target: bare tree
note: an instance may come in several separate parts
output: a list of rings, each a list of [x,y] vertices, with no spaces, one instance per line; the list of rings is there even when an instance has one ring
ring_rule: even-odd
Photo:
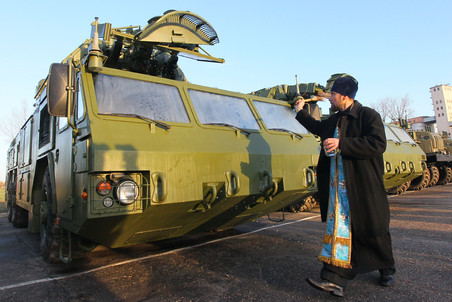
[[[406,119],[413,115],[413,111],[410,107],[411,101],[407,95],[406,95],[398,100],[394,98],[387,97],[374,104],[370,104],[372,108],[379,112],[384,122],[388,117],[391,122],[397,122],[400,120]]]
[[[0,134],[11,140],[16,136],[20,129],[24,124],[27,120],[31,114],[31,106],[24,99],[19,106],[13,108],[8,116],[0,121]]]
[[[370,107],[377,111],[380,114],[383,121],[384,122],[385,122],[389,115],[389,104],[393,103],[396,101],[393,99],[388,97],[380,100],[376,103],[371,104]]]
[[[391,120],[393,122],[408,118],[408,116],[412,116],[413,115],[413,111],[409,107],[411,103],[410,99],[409,99],[408,95],[403,96],[400,100],[395,102],[390,106],[389,117]]]

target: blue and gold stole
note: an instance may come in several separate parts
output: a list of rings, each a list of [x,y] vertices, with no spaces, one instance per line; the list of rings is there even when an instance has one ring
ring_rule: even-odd
[[[332,157],[330,157],[331,162],[330,175],[330,186],[328,212],[326,229],[323,240],[323,247],[319,257],[320,261],[339,267],[351,269],[351,237],[349,203],[346,191],[342,158],[339,151]],[[338,130],[336,127],[334,138],[338,137]]]

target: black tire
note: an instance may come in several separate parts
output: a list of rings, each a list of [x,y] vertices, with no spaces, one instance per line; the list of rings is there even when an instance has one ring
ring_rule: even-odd
[[[449,172],[448,171],[448,176],[447,183],[448,183],[452,182],[452,167],[447,167],[447,168]]]
[[[312,210],[317,203],[317,201],[314,196],[309,196],[303,200],[303,203],[300,208],[300,211],[304,212],[308,212]]]
[[[397,195],[401,194],[408,190],[409,186],[410,188],[411,180],[400,185],[395,187],[388,190],[387,191],[388,194]]]
[[[409,188],[411,184],[411,180],[409,181],[408,181],[401,185],[400,192],[399,194],[401,194],[407,191]]]
[[[24,209],[19,206],[14,202],[11,207],[11,222],[15,228],[24,228],[28,226],[28,211]]]
[[[52,210],[53,206],[52,189],[50,179],[50,173],[48,169],[46,169],[43,179],[41,194],[40,230],[40,244],[41,254],[44,260],[50,263],[57,263],[61,261],[59,256],[60,250],[60,245],[62,245],[62,253],[64,257],[70,254],[67,261],[71,261],[71,259],[82,258],[98,245],[90,241],[79,238],[75,235],[65,231],[63,236],[62,228],[56,223],[56,216]],[[71,251],[69,251],[69,237],[71,244]]]
[[[390,195],[395,195],[398,188],[398,186],[394,187],[391,188],[386,190],[386,193]]]
[[[9,191],[6,198],[7,204],[7,214],[8,220],[11,224],[12,221],[13,211],[13,203],[11,199],[12,196]]]
[[[41,200],[40,223],[40,244],[41,254],[44,260],[50,263],[56,263],[60,261],[59,256],[60,229],[56,222],[56,217],[52,210],[53,205],[52,190],[50,179],[50,174],[48,169],[46,169],[43,179],[41,193]]]
[[[449,167],[445,166],[439,168],[439,178],[437,184],[440,185],[444,185],[448,183],[452,177],[452,169]]]
[[[7,214],[8,220],[11,224],[12,220],[12,211],[13,211],[11,203],[8,200],[7,203]]]
[[[430,180],[429,187],[435,186],[437,183],[439,179],[439,171],[437,167],[436,166],[432,166],[430,167],[429,167],[431,178]]]
[[[429,169],[424,169],[422,175],[411,181],[411,183],[409,189],[412,190],[421,190],[425,188],[429,185],[430,181],[430,173]]]
[[[16,204],[16,194],[15,185],[10,178],[8,186],[7,197],[7,213],[8,221],[13,224],[14,227],[19,228],[24,228],[28,226],[28,211],[22,208]]]
[[[285,209],[289,212],[308,212],[316,205],[317,201],[315,198],[314,194],[313,196],[309,196],[305,198],[298,201],[290,206],[289,206]]]
[[[294,213],[302,211],[300,209],[301,205],[300,207],[301,202],[297,202],[287,207],[286,210],[288,212],[292,212]]]
[[[14,182],[11,180],[9,180],[7,199],[8,220],[12,223],[14,227],[19,228],[23,228],[28,226],[28,211],[22,208],[16,204],[16,190]]]

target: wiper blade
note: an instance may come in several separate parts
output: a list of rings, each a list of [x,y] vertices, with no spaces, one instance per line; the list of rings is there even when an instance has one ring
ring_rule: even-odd
[[[231,128],[235,130],[241,131],[241,132],[245,133],[246,136],[248,136],[252,133],[248,131],[233,125],[226,123],[207,123],[205,124],[210,125],[223,126]]]
[[[268,130],[280,131],[289,133],[298,138],[301,139],[303,138],[303,136],[299,134],[289,130],[282,128],[272,128]]]
[[[171,127],[171,126],[163,122],[151,119],[137,114],[121,113],[98,113],[101,115],[110,115],[124,117],[132,117],[140,119],[149,123],[152,123],[165,129],[166,130],[170,129]]]

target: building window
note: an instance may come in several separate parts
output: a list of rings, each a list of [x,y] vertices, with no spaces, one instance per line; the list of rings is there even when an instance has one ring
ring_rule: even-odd
[[[444,116],[444,113],[442,113],[442,116]]]

